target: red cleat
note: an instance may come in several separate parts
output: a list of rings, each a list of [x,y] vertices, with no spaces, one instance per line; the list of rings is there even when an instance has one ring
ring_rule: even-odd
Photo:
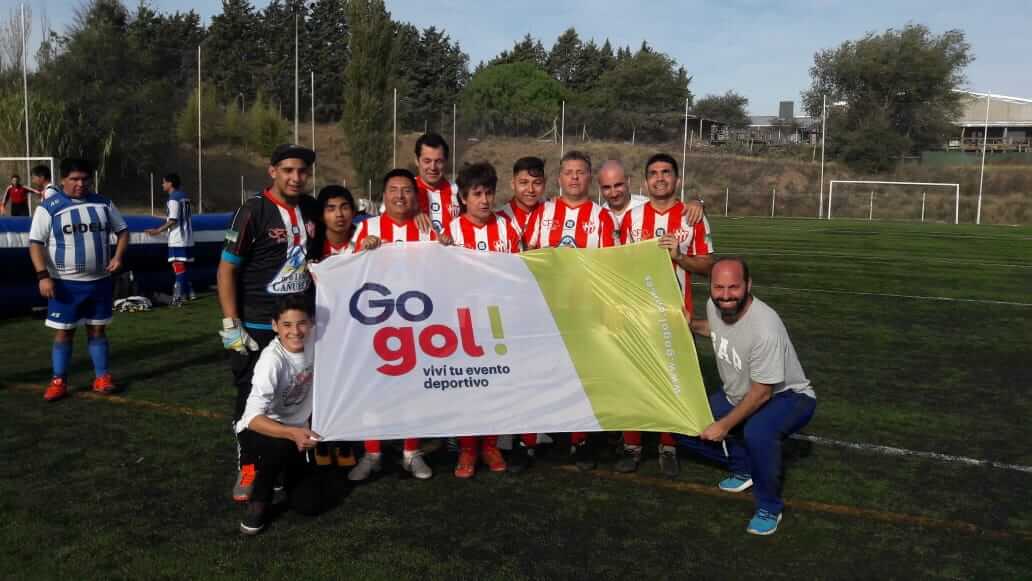
[[[97,393],[105,395],[113,393],[116,389],[116,387],[113,381],[110,373],[106,373],[94,379],[92,386],[92,390]]]
[[[473,477],[475,473],[476,455],[473,450],[461,450],[456,468],[455,467],[454,473],[455,477],[465,479]]]
[[[506,472],[507,466],[503,456],[497,447],[485,445],[481,452],[481,457],[483,461],[489,468],[493,472]]]
[[[50,383],[44,393],[44,398],[46,401],[51,402],[64,398],[67,394],[67,385],[65,379],[61,377],[53,377]]]

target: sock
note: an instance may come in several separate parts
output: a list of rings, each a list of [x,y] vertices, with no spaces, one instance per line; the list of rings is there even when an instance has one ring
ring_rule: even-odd
[[[60,342],[54,341],[52,349],[52,357],[53,375],[56,377],[66,377],[73,349],[73,344],[71,341],[65,342]]]
[[[642,438],[641,432],[635,431],[624,431],[623,434],[624,444],[629,447],[634,446],[641,446]]]
[[[88,350],[94,366],[96,376],[99,377],[108,373],[108,349],[109,345],[107,337],[96,337],[88,339]]]
[[[381,442],[378,440],[367,440],[364,444],[365,452],[368,454],[381,454]]]
[[[471,452],[475,452],[477,447],[477,438],[474,436],[464,436],[458,438],[460,450],[464,452],[468,451]]]
[[[420,438],[406,438],[404,441],[403,451],[405,456],[408,457],[414,455],[420,451]]]
[[[586,442],[588,439],[587,433],[583,432],[575,432],[571,434],[571,444],[575,445],[579,445]]]
[[[498,436],[495,435],[491,436],[482,436],[482,446],[485,448],[496,448],[498,441]]]
[[[188,295],[188,284],[185,272],[175,274],[174,296],[181,297]]]
[[[532,448],[536,446],[537,442],[537,433],[531,434],[525,434],[521,435],[521,440],[524,446],[528,448]]]
[[[665,432],[661,433],[659,441],[662,446],[667,446],[676,447],[676,441],[672,433]]]

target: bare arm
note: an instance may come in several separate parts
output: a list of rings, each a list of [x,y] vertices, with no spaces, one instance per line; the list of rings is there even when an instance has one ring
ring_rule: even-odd
[[[239,315],[237,301],[237,266],[222,259],[219,264],[217,272],[217,289],[219,302],[224,318],[231,319],[238,319]]]
[[[176,220],[167,220],[163,225],[157,228],[153,228],[145,230],[147,234],[152,236],[156,236],[160,235],[165,232],[172,229],[176,224]]]
[[[709,338],[711,335],[710,326],[707,319],[690,319],[689,322],[690,327],[693,333]]]
[[[36,242],[30,242],[29,249],[30,256],[35,272],[47,271],[46,258],[46,250],[43,244]],[[54,297],[54,284],[51,278],[47,277],[40,280],[38,284],[39,291],[42,297],[50,299]]]
[[[299,427],[287,426],[269,418],[263,415],[260,415],[253,418],[248,425],[248,429],[272,438],[284,439],[293,441],[296,445],[299,452],[313,447],[318,443],[320,436],[306,427]]]
[[[114,272],[121,268],[124,259],[124,255],[127,249],[129,241],[129,230],[125,229],[118,234],[116,247],[114,255],[109,262],[106,269],[109,272]]]
[[[715,261],[712,255],[691,256],[681,255],[673,260],[683,269],[694,274],[698,274],[708,276]]]
[[[742,400],[729,413],[706,428],[700,435],[701,439],[710,441],[719,442],[725,439],[729,431],[750,416],[770,399],[772,395],[772,385],[752,382],[750,390]]]

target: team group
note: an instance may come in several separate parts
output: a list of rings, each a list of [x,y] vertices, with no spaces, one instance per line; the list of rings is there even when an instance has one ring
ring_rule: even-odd
[[[324,442],[310,429],[312,373],[312,281],[305,264],[342,253],[372,251],[382,245],[430,241],[488,252],[513,252],[541,248],[598,248],[653,239],[670,254],[693,332],[712,339],[723,386],[710,398],[715,420],[698,438],[659,434],[659,469],[670,477],[678,475],[677,445],[730,466],[731,474],[717,486],[733,493],[753,488],[758,507],[746,530],[755,534],[773,534],[781,519],[781,440],[807,424],[815,409],[815,397],[779,316],[752,294],[748,266],[739,258],[714,259],[711,231],[700,201],[681,202],[677,194],[681,171],[675,159],[660,152],[645,163],[646,203],[632,204],[623,165],[610,159],[594,173],[589,155],[571,150],[561,158],[558,176],[559,196],[547,199],[545,161],[535,157],[520,158],[512,168],[513,199],[496,212],[497,172],[488,162],[465,165],[454,185],[443,176],[451,151],[441,135],[421,135],[414,150],[418,174],[394,168],[383,178],[383,207],[380,216],[365,216],[346,187],[330,185],[314,198],[306,194],[315,152],[296,145],[281,145],[272,153],[269,166],[270,187],[243,203],[228,228],[218,271],[218,296],[223,315],[221,336],[228,351],[237,392],[234,419],[239,455],[239,471],[232,496],[248,505],[240,530],[253,535],[265,527],[276,486],[283,485],[290,505],[301,513],[320,513],[333,495],[312,463],[350,466],[349,480],[364,481],[384,467],[381,441],[366,441],[357,462],[347,444]],[[43,294],[61,321],[48,317],[47,325],[58,329],[54,344],[54,376],[44,396],[50,401],[63,397],[74,326],[83,321],[90,336],[89,348],[98,378],[93,389],[106,394],[115,388],[107,370],[105,326],[111,319],[109,275],[120,267],[127,242],[126,225],[111,202],[88,190],[89,165],[78,159],[62,163],[62,190],[42,203],[34,215],[30,249]],[[532,462],[538,434],[521,434],[506,456],[497,446],[497,436],[459,437],[455,477],[472,478],[479,459],[492,472],[521,472]],[[168,220],[149,234],[169,233],[169,259],[177,276],[174,294],[180,301],[190,292],[186,266],[192,260],[189,198],[179,190],[178,175],[165,176],[162,188],[169,193]],[[418,438],[406,438],[402,445],[402,468],[420,480],[433,476]],[[625,432],[617,471],[634,472],[643,458],[641,433]],[[582,471],[595,468],[595,451],[587,433],[570,434],[572,459]],[[710,276],[710,295],[705,316],[693,316],[691,275]],[[590,198],[593,179],[607,204],[598,205]],[[91,224],[86,230],[65,225]]]

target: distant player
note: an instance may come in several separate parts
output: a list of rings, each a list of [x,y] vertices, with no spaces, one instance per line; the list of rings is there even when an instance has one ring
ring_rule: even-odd
[[[448,232],[454,244],[470,249],[485,252],[518,253],[520,249],[520,235],[515,226],[509,219],[494,212],[495,190],[497,186],[497,175],[492,165],[485,161],[465,166],[458,174],[459,200],[464,212],[449,224]],[[475,475],[478,447],[481,459],[493,473],[507,471],[507,464],[497,446],[498,435],[479,436],[468,436],[458,437],[460,452],[454,475],[459,478],[470,478]],[[529,451],[536,443],[536,434],[523,435],[523,441],[513,449],[513,472],[523,471],[529,460]]]
[[[418,138],[415,145],[416,162],[419,174],[416,180],[418,188],[418,200],[420,212],[429,216],[433,229],[439,233],[443,231],[455,216],[459,216],[458,191],[457,185],[447,180],[445,176],[446,166],[450,156],[449,144],[437,133],[427,133]]]
[[[309,239],[314,237],[319,205],[306,191],[315,152],[297,145],[285,144],[277,147],[271,155],[268,171],[272,183],[266,190],[246,201],[237,211],[225,236],[225,243],[218,269],[218,295],[223,317],[221,335],[225,349],[230,350],[230,364],[237,391],[233,422],[239,421],[252,386],[252,375],[260,352],[275,336],[270,321],[274,318],[277,299],[281,296],[309,290],[311,282],[307,266]],[[234,499],[241,502],[248,501],[254,485],[256,454],[240,441],[239,457],[240,469],[233,493]]]
[[[257,455],[257,474],[245,515],[240,525],[240,532],[253,536],[262,531],[268,522],[276,483],[281,477],[290,507],[299,513],[313,515],[322,511],[326,504],[323,482],[313,466],[306,461],[306,455],[319,441],[321,437],[310,429],[313,396],[314,348],[312,344],[314,310],[310,297],[302,292],[280,297],[271,324],[276,335],[262,351],[254,368],[253,386],[246,400],[245,408],[236,428],[240,441]]]
[[[67,395],[67,375],[72,352],[75,329],[80,324],[85,324],[88,337],[88,351],[94,367],[93,391],[102,394],[111,394],[116,388],[108,369],[109,343],[104,329],[112,320],[113,292],[111,275],[121,267],[129,239],[128,228],[125,221],[111,201],[90,191],[91,166],[86,160],[66,158],[61,165],[62,190],[51,196],[36,208],[31,224],[29,252],[39,283],[40,294],[48,300],[46,326],[56,329],[52,352],[53,378],[43,394],[46,401],[55,401]],[[111,234],[118,235],[113,253],[110,244]]]
[[[19,176],[16,174],[11,176],[10,184],[5,190],[0,205],[0,215],[6,212],[11,216],[29,216],[28,201],[28,197],[30,190],[21,185]]]
[[[383,180],[385,213],[368,219],[362,222],[354,244],[355,252],[374,250],[385,244],[403,245],[414,242],[439,240],[435,230],[422,231],[417,224],[416,217],[419,213],[417,179],[412,173],[404,169],[394,169],[387,173]],[[367,440],[364,444],[365,454],[348,476],[351,481],[363,481],[382,469],[382,443],[378,440]],[[434,473],[424,459],[419,438],[406,438],[404,442],[402,468],[418,479],[430,479]]]
[[[572,248],[596,248],[611,247],[615,245],[615,224],[611,213],[591,200],[589,196],[589,190],[592,179],[591,159],[587,154],[577,151],[569,151],[561,158],[559,180],[562,192],[559,198],[542,203],[534,212],[524,235],[524,243],[528,249],[565,247]],[[595,455],[587,433],[575,432],[571,436],[573,458],[579,470],[592,470],[596,467]]]
[[[747,532],[758,535],[771,535],[776,531],[781,520],[784,503],[781,497],[782,460],[782,441],[805,426],[816,411],[815,391],[807,378],[782,320],[772,308],[751,294],[751,279],[747,264],[739,258],[720,258],[713,266],[705,318],[693,319],[690,324],[694,333],[711,339],[722,386],[708,397],[714,421],[696,437],[680,437],[681,445],[706,458],[729,466],[731,474],[717,486],[727,492],[741,492],[752,487],[757,510],[747,526]]]
[[[514,162],[512,182],[513,198],[498,212],[511,220],[521,234],[527,230],[529,218],[544,200],[546,181],[544,160],[537,157],[523,157]]]
[[[42,201],[59,192],[59,188],[52,184],[52,172],[49,166],[40,164],[31,168],[30,177],[31,192],[39,196]]]
[[[678,199],[679,170],[677,162],[669,155],[660,153],[650,157],[645,166],[646,186],[649,198],[646,204],[632,208],[625,215],[621,225],[621,240],[624,245],[658,238],[659,245],[669,252],[677,278],[683,293],[683,307],[689,315],[693,311],[692,294],[692,274],[708,276],[713,260],[713,244],[709,224],[702,212],[702,205],[694,200],[686,204]],[[623,433],[624,443],[623,455],[614,468],[620,472],[635,472],[640,464],[642,449],[641,432],[628,431]],[[672,478],[680,472],[673,435],[664,432],[660,436],[659,458],[661,471]]]
[[[167,204],[167,220],[161,227],[145,230],[149,236],[158,236],[168,231],[168,261],[172,267],[175,279],[171,306],[181,306],[186,299],[192,300],[196,298],[189,278],[188,263],[195,261],[192,254],[194,243],[191,202],[187,194],[180,190],[181,180],[177,173],[169,173],[161,179],[161,188],[169,197]]]

